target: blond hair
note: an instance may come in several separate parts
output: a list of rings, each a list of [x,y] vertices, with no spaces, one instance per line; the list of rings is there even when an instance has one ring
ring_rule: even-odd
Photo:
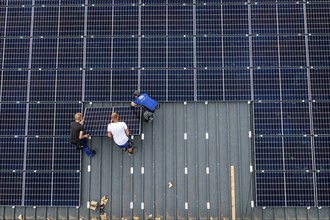
[[[77,112],[74,117],[75,120],[81,120],[81,113],[79,112]]]
[[[119,118],[119,115],[115,112],[114,111],[111,115],[111,118],[114,120]]]

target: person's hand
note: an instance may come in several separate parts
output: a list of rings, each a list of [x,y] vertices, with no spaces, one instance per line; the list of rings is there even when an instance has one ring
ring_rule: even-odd
[[[85,137],[88,138],[91,136],[89,134],[85,134]]]

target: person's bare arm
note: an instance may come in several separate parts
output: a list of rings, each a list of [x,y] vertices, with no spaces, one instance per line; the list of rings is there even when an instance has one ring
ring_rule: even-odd
[[[86,134],[84,136],[83,131],[80,131],[79,135],[79,139],[82,139],[90,137],[88,136],[90,135]]]
[[[110,138],[112,138],[112,133],[109,131],[108,130],[107,136]]]
[[[133,107],[137,105],[133,102],[131,102],[131,106]]]
[[[127,127],[125,130],[126,135],[129,136],[130,134],[129,130],[128,129]]]

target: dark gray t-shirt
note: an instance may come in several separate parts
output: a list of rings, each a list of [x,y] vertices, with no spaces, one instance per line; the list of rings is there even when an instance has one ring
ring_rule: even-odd
[[[80,141],[79,136],[80,132],[84,130],[84,126],[77,122],[72,122],[70,125],[71,128],[70,133],[70,143],[75,144],[79,144],[81,143],[81,139]]]

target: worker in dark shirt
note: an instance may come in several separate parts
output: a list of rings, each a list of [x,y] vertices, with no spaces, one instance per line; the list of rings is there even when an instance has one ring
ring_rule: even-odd
[[[90,157],[92,157],[94,156],[96,152],[95,150],[91,150],[87,144],[87,140],[89,136],[88,134],[85,134],[84,129],[81,113],[77,112],[74,117],[75,121],[70,124],[71,129],[70,134],[70,143],[74,146],[75,146],[77,150],[79,150],[83,149],[86,154]]]
[[[144,111],[143,115],[145,119],[146,122],[151,122],[153,119],[153,113],[160,107],[158,103],[158,102],[153,99],[146,93],[140,94],[140,92],[136,90],[133,95],[133,96],[135,100],[132,103],[131,101],[131,106],[134,106],[141,105]]]

